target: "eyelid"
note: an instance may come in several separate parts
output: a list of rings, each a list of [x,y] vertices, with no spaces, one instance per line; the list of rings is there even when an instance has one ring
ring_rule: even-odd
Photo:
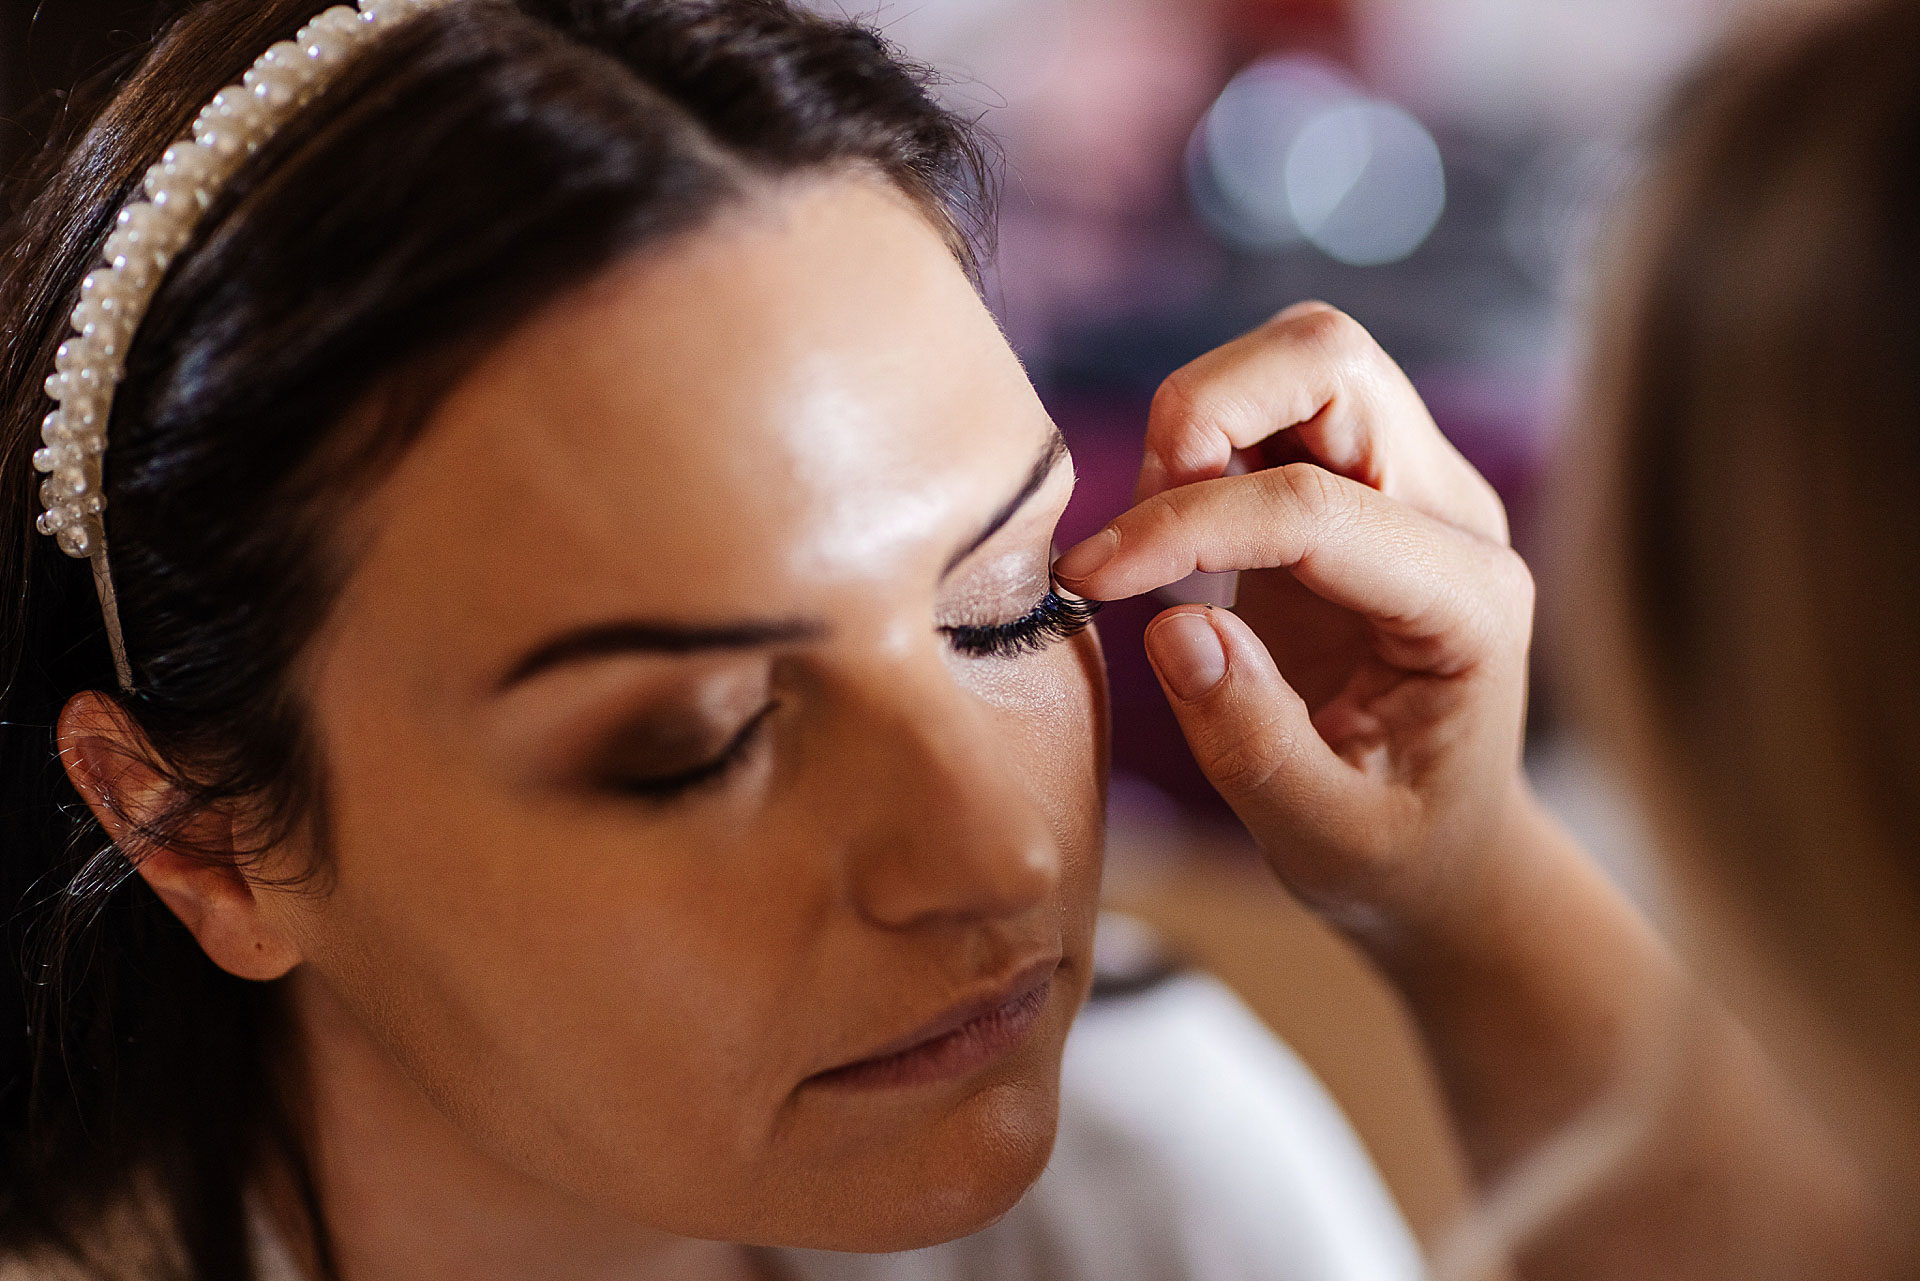
[[[612,786],[624,795],[660,804],[669,803],[703,786],[719,782],[741,762],[760,736],[760,732],[779,705],[778,700],[769,700],[736,731],[719,753],[690,767],[665,774],[646,776],[623,775],[612,780]]]

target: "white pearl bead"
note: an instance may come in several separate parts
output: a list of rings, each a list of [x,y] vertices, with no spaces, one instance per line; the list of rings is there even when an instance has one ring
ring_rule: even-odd
[[[243,77],[243,83],[255,97],[275,111],[284,110],[298,98],[305,85],[300,69],[283,63],[263,63],[256,63]]]
[[[61,453],[50,446],[44,446],[34,451],[32,458],[32,464],[35,470],[44,473],[52,472],[62,461]]]
[[[148,255],[164,248],[165,230],[155,218],[146,218],[134,223],[123,223],[109,236],[103,248],[104,257],[111,265],[117,259]],[[151,212],[155,210],[155,205],[143,204],[138,208]]]
[[[350,46],[359,42],[364,36],[367,30],[355,8],[346,4],[336,4],[323,11],[310,21],[305,29],[310,36],[324,34],[338,37],[348,42]]]
[[[317,65],[328,66],[343,60],[352,49],[353,41],[336,30],[314,24],[302,31],[300,42],[307,56]]]
[[[244,86],[230,86],[216,94],[211,105],[217,118],[227,121],[241,132],[250,136],[269,123],[268,106]]]
[[[199,144],[213,151],[224,160],[234,160],[248,152],[251,136],[247,131],[224,119],[217,117],[206,123],[196,122],[195,133]]]
[[[56,536],[56,541],[63,552],[74,558],[85,558],[91,555],[93,544],[91,536],[83,526],[70,525],[59,530]]]
[[[194,142],[182,142],[171,145],[163,155],[161,163],[166,172],[190,180],[202,186],[217,181],[226,167],[213,151]]]
[[[81,512],[87,515],[97,515],[105,510],[106,503],[104,497],[96,492],[87,495],[79,501],[78,507]]]
[[[146,188],[155,208],[169,215],[179,210],[194,214],[205,208],[209,202],[209,195],[200,184],[182,175],[168,173],[159,165],[148,173]]]
[[[59,419],[58,429],[69,436],[81,439],[91,434],[102,434],[105,406],[99,396],[77,392],[74,396],[70,397],[57,412]]]
[[[248,151],[252,133],[244,123],[210,106],[195,120],[193,132],[198,145],[210,151],[226,166],[231,166]]]
[[[57,509],[49,509],[41,514],[36,521],[36,528],[44,535],[55,535],[69,522],[65,512]]]
[[[266,50],[256,64],[284,68],[300,80],[312,75],[312,66],[304,50],[297,41],[289,40],[275,43]]]
[[[51,478],[42,482],[38,489],[38,496],[42,506],[50,511],[65,508],[68,496],[65,488],[57,478]]]
[[[78,381],[71,379],[66,373],[57,373],[49,375],[43,386],[48,396],[57,401],[63,401],[78,392]]]
[[[106,262],[116,270],[123,270],[126,263],[136,256],[150,256],[152,251],[142,244],[140,238],[124,232],[117,232],[108,239],[103,251]]]
[[[156,282],[158,273],[152,254],[131,255],[123,261],[115,261],[110,269],[116,278],[116,289],[131,304],[136,299],[144,301],[150,286]]]
[[[55,369],[63,373],[73,373],[83,367],[99,363],[99,354],[91,340],[81,337],[75,337],[62,343],[56,352]]]
[[[87,493],[90,487],[89,479],[83,469],[76,467],[65,467],[55,473],[55,478],[68,497],[78,497]]]
[[[101,267],[89,273],[82,281],[81,292],[82,305],[94,302],[104,314],[124,314],[127,306],[128,292],[119,273],[110,267]]]
[[[70,322],[77,331],[87,335],[89,330],[98,328],[111,323],[112,311],[102,308],[99,299],[89,297],[77,304],[69,316]]]
[[[124,317],[115,304],[117,299],[86,298],[74,308],[70,318],[73,328],[81,334],[117,351],[122,347],[126,338]]]
[[[163,218],[156,206],[146,201],[136,201],[123,208],[116,218],[116,228],[142,235],[150,234]],[[147,177],[151,176],[151,169]]]
[[[377,25],[397,21],[406,17],[413,7],[404,0],[357,0],[364,21]]]

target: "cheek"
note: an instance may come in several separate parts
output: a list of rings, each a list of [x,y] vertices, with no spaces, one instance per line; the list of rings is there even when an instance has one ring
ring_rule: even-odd
[[[1096,629],[1091,628],[1036,655],[1006,662],[957,659],[960,681],[999,713],[1007,738],[1036,797],[1053,822],[1061,847],[1078,865],[1091,861],[1097,874],[1099,853],[1103,846],[1110,742],[1108,687],[1103,653]]]
[[[671,1213],[690,1170],[704,1173],[706,1206],[745,1200],[771,1121],[811,1047],[782,1022],[784,1010],[807,1007],[796,958],[806,914],[791,900],[797,889],[744,875],[745,862],[768,857],[764,840],[718,830],[644,832],[618,808],[538,802],[487,782],[446,750],[410,752],[390,733],[364,733],[332,755],[334,873],[327,893],[297,908],[311,968],[408,1078],[480,1148],[556,1183],[619,1185],[651,1210]]]

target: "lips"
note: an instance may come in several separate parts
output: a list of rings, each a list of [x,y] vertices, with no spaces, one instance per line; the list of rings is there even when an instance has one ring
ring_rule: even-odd
[[[907,1035],[885,1045],[866,1057],[814,1075],[806,1084],[841,1089],[897,1087],[955,1078],[969,1073],[1003,1056],[1024,1041],[1044,1011],[1061,958],[1055,956],[1026,966],[990,993],[959,1003]]]

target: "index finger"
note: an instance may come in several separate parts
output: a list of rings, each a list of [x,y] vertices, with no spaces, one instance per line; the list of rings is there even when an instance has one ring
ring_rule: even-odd
[[[1070,592],[1109,601],[1150,592],[1194,573],[1274,568],[1286,570],[1317,596],[1363,616],[1385,641],[1381,656],[1407,669],[1445,673],[1463,669],[1525,631],[1510,615],[1531,603],[1525,568],[1508,548],[1423,515],[1373,489],[1310,464],[1292,464],[1249,475],[1220,478],[1163,492],[1129,510],[1060,560],[1054,574]]]
[[[1150,411],[1136,503],[1182,485],[1225,476],[1236,451],[1253,448],[1282,432],[1291,432],[1308,458],[1331,471],[1385,493],[1432,517],[1504,544],[1509,538],[1504,509],[1493,489],[1442,434],[1409,379],[1357,322],[1325,303],[1305,303],[1286,309],[1267,324],[1187,364],[1162,383]]]

